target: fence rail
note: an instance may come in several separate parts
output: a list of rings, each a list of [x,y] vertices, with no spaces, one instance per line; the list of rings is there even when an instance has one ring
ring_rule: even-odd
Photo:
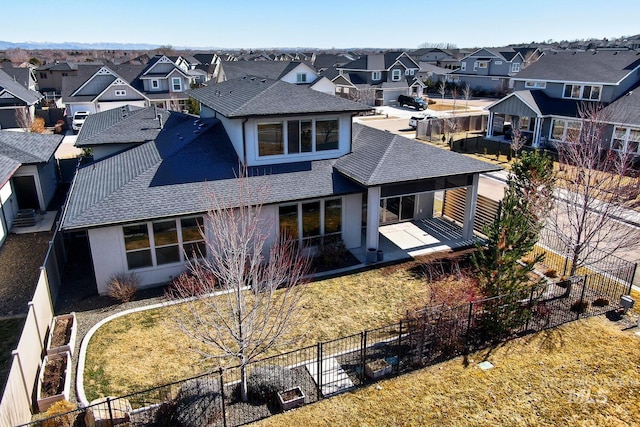
[[[247,367],[248,381],[251,386],[247,401],[242,401],[239,392],[243,369],[239,366],[222,369],[185,380],[115,398],[50,419],[69,417],[74,426],[84,426],[86,413],[97,414],[116,424],[127,421],[131,426],[190,425],[195,420],[201,425],[230,427],[242,425],[265,418],[282,411],[276,392],[296,395],[307,404],[396,375],[489,346],[497,339],[510,338],[551,328],[579,319],[598,315],[619,308],[620,297],[628,293],[628,284],[604,279],[602,274],[594,273],[570,278],[557,284],[551,284],[514,304],[505,296],[486,299],[451,308],[428,307],[399,322],[252,362]],[[490,325],[512,322],[504,337],[492,335]],[[45,420],[38,420],[21,426],[41,426]]]

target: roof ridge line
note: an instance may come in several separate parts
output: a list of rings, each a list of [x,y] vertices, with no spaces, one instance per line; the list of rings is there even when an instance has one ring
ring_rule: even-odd
[[[388,155],[388,154],[392,148],[392,146],[394,146],[399,135],[394,135],[394,137],[386,148],[383,155],[381,156],[379,161],[374,169],[370,175],[370,177],[374,177]]]
[[[138,114],[140,114],[140,112],[153,107],[145,107],[147,108],[143,108],[136,110],[134,110],[128,109],[128,113],[127,116],[117,121],[103,129],[99,132],[92,135],[88,137],[88,141],[99,135],[102,135],[105,131],[109,130],[115,126]],[[107,110],[105,111],[119,110],[119,108],[115,108],[111,110]],[[126,106],[131,106],[131,104],[127,104]]]

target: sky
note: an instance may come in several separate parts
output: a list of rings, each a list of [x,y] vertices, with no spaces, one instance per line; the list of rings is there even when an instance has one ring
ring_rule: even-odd
[[[452,43],[459,47],[488,47],[519,43],[627,36],[640,33],[640,0],[532,0],[528,1],[466,0],[393,2],[388,0],[320,0],[312,1],[272,0],[261,1],[195,0],[112,0],[106,1],[84,0],[32,0],[26,1],[4,0],[0,4],[0,14],[3,18],[0,28],[0,40],[14,42],[87,42],[142,43],[194,47],[237,48],[303,47],[329,49],[373,47],[384,48],[415,48],[424,43]]]

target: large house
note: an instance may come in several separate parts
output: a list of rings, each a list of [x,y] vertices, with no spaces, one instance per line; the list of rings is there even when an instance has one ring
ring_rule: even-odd
[[[338,74],[333,76],[332,80],[340,87],[355,87],[358,95],[351,97],[371,105],[389,105],[396,101],[399,95],[410,95],[421,97],[426,86],[417,76],[420,70],[420,65],[405,52],[389,52],[382,54],[371,54],[365,55],[354,61],[335,67]],[[350,85],[342,83],[345,79]]]
[[[142,126],[154,128],[153,140],[137,139],[127,148],[80,168],[74,180],[62,220],[63,231],[87,231],[98,291],[106,294],[108,278],[119,273],[136,273],[144,287],[166,282],[185,270],[185,255],[196,249],[206,252],[205,238],[198,230],[207,230],[206,213],[211,207],[210,194],[219,195],[231,207],[238,206],[240,169],[247,168],[248,184],[267,189],[263,194],[261,214],[270,245],[286,230],[301,246],[312,247],[340,238],[348,249],[377,250],[380,243],[379,226],[432,217],[435,192],[457,188],[467,188],[462,238],[472,238],[478,174],[498,169],[493,165],[352,122],[352,116],[370,110],[368,106],[278,80],[246,77],[193,90],[188,93],[201,104],[200,117],[171,112],[162,126],[151,119],[141,121],[96,115],[96,126],[116,126],[122,135],[140,132]],[[89,118],[85,125],[96,135],[109,136],[93,127]],[[149,114],[132,110],[130,116]]]
[[[504,123],[509,122],[517,129],[535,146],[552,145],[564,141],[571,129],[579,130],[581,126],[580,103],[600,103],[610,112],[608,119],[610,124],[605,135],[611,142],[612,148],[631,147],[632,151],[637,151],[640,140],[640,52],[630,51],[589,51],[575,52],[562,52],[548,53],[514,77],[514,91],[489,107],[489,123],[487,135],[502,137]]]
[[[187,109],[188,97],[185,92],[189,89],[194,78],[165,55],[156,55],[145,65],[127,64],[80,68],[77,76],[66,78],[63,82],[62,96],[69,116],[73,115],[76,111],[86,111],[94,113],[129,105],[143,107],[152,106],[179,111]]]

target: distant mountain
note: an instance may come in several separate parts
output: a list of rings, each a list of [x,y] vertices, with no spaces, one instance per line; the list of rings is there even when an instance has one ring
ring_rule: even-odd
[[[29,41],[23,42],[18,42],[0,41],[0,50],[19,48],[28,50],[43,49],[70,50],[152,50],[161,46],[159,45],[140,43],[108,43],[110,42],[98,43],[66,42],[62,43],[36,42]]]

